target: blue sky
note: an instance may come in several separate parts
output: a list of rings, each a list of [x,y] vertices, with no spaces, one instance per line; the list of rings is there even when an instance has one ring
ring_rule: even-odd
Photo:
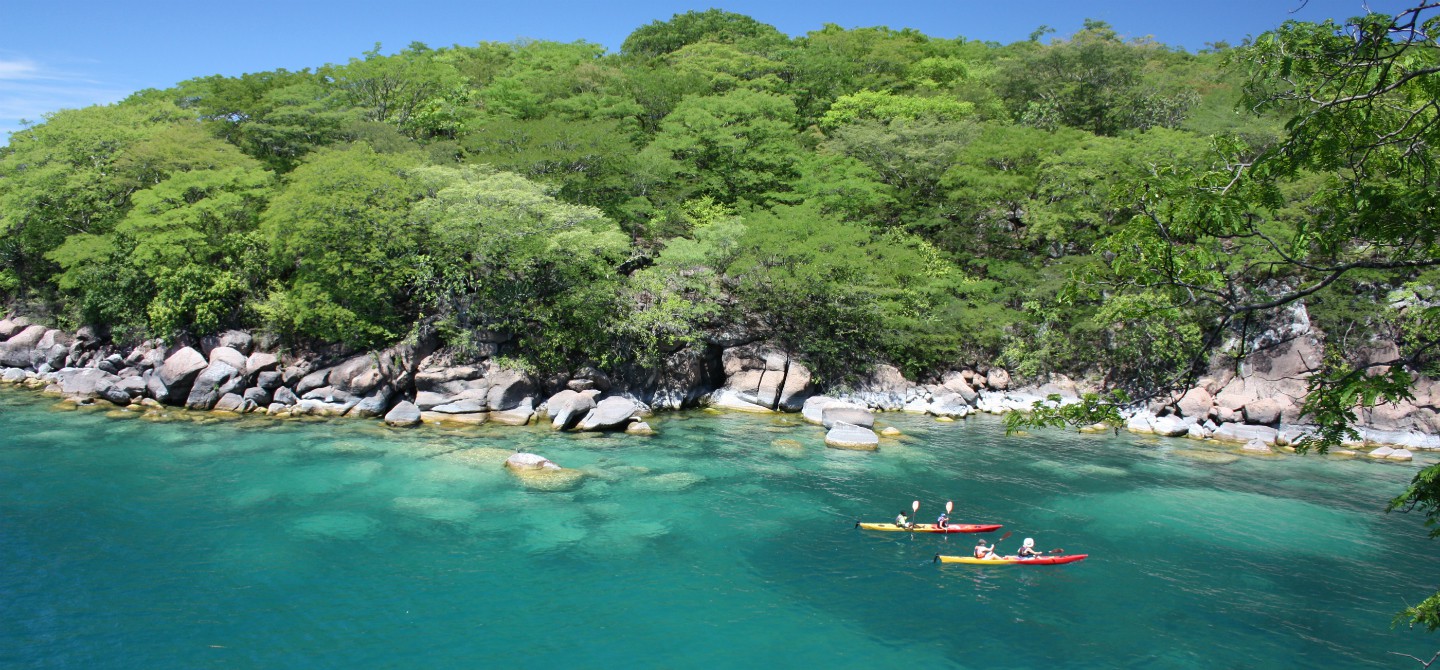
[[[994,0],[903,1],[891,0],[744,0],[687,4],[671,0],[584,3],[547,0],[414,0],[410,1],[254,0],[238,3],[154,0],[141,3],[83,0],[7,0],[0,4],[0,143],[20,126],[20,119],[38,120],[53,110],[114,102],[142,88],[164,88],[196,76],[314,67],[358,57],[379,42],[387,54],[418,40],[434,47],[525,38],[570,42],[583,39],[615,50],[634,28],[689,10],[715,7],[748,15],[797,36],[832,22],[847,28],[882,25],[897,29],[909,27],[935,37],[962,37],[1007,43],[1023,39],[1042,24],[1056,28],[1060,36],[1075,32],[1086,17],[1108,21],[1124,36],[1150,35],[1161,42],[1195,51],[1216,40],[1234,43],[1291,19],[1319,21],[1364,13],[1362,0],[1134,0],[1099,2],[1044,0],[1013,2]],[[1409,5],[1406,1],[1370,0],[1369,7],[1389,14]]]

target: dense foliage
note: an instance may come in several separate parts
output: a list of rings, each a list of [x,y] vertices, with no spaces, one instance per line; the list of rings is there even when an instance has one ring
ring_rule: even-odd
[[[1188,54],[1090,22],[1073,37],[1003,46],[880,27],[847,30],[831,24],[795,39],[749,17],[709,9],[638,27],[616,55],[590,43],[529,42],[433,48],[417,43],[388,56],[378,47],[344,64],[185,81],[170,89],[143,91],[116,105],[58,112],[15,135],[0,153],[0,293],[28,313],[50,314],[60,325],[100,324],[125,337],[198,335],[233,326],[266,330],[297,344],[381,345],[430,328],[452,345],[480,352],[492,332],[510,333],[506,354],[542,369],[654,361],[656,354],[696,342],[728,323],[806,357],[826,383],[886,361],[916,376],[1002,358],[1019,372],[1088,372],[1136,358],[1137,347],[1096,303],[1065,292],[1069,278],[1103,261],[1097,245],[1135,211],[1113,191],[1157,162],[1204,167],[1218,114],[1240,95],[1239,79],[1222,71],[1223,53]],[[1278,124],[1249,117],[1227,121],[1223,128],[1265,140]]]

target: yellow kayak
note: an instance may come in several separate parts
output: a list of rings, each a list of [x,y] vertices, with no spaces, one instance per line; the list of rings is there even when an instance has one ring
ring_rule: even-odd
[[[857,527],[865,530],[895,532],[942,533],[971,533],[990,532],[1001,528],[1002,524],[949,524],[944,528],[939,528],[932,524],[916,524],[911,528],[902,527],[892,523],[862,523],[857,523]]]

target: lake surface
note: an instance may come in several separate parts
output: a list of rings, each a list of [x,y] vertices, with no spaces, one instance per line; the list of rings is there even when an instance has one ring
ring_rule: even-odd
[[[906,434],[871,453],[826,449],[822,429],[787,418],[693,411],[656,417],[657,437],[561,435],[535,428],[389,430],[370,421],[306,423],[253,419],[206,423],[113,418],[94,410],[56,411],[53,399],[4,390],[0,402],[0,668],[609,668],[613,667],[722,668],[1290,668],[1419,667],[1391,651],[1430,658],[1440,637],[1389,625],[1393,613],[1440,587],[1440,543],[1426,540],[1419,516],[1381,512],[1424,462],[1396,464],[1294,456],[1215,463],[1197,441],[1053,432],[1007,438],[999,421],[985,416],[948,424],[913,415],[879,415]],[[855,520],[888,521],[917,498],[927,522],[953,499],[956,521],[1005,523],[1002,552],[1033,536],[1039,548],[1091,554],[1084,562],[1060,566],[1000,567],[934,564],[936,553],[968,554],[976,539],[856,531]],[[497,464],[517,448],[587,472],[583,485],[566,492],[530,491]]]

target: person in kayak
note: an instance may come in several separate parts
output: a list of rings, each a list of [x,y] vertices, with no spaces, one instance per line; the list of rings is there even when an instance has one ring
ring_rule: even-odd
[[[974,549],[974,557],[977,559],[993,559],[997,558],[994,553],[994,547],[987,545],[987,541],[983,539],[978,539],[976,547]]]
[[[943,529],[947,528],[949,518],[947,514],[942,512],[937,519],[935,525],[937,529]]]
[[[1031,538],[1025,538],[1020,549],[1017,552],[1017,557],[1021,559],[1036,558],[1042,556],[1042,554],[1034,549],[1034,540]]]
[[[913,525],[909,520],[903,509],[902,512],[898,514],[894,522],[896,526],[903,528],[909,529],[913,527]]]

